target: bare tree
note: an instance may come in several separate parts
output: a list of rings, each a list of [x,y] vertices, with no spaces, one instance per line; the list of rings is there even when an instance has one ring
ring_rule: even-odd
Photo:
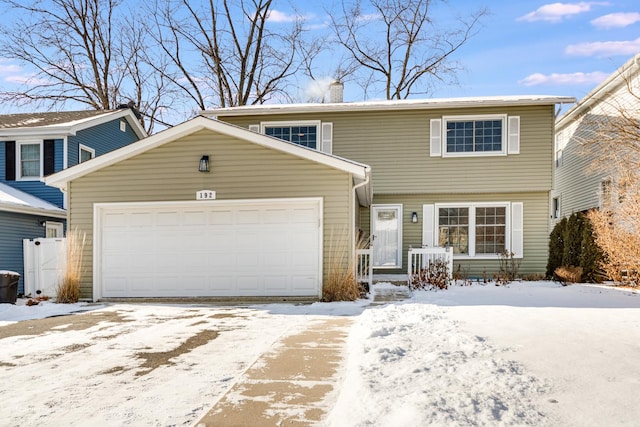
[[[438,28],[430,15],[430,9],[435,0],[357,0],[353,2],[343,0],[341,14],[330,13],[332,29],[338,44],[348,52],[350,59],[364,70],[360,80],[365,92],[369,91],[371,85],[383,84],[386,99],[405,99],[411,95],[429,93],[431,89],[430,85],[434,80],[442,82],[456,81],[455,75],[460,66],[452,57],[474,34],[481,18],[488,13],[484,8],[472,13],[465,19],[458,19],[453,29]]]
[[[287,96],[289,80],[301,67],[298,48],[303,30],[301,19],[296,19],[290,24],[275,24],[270,19],[272,0],[210,0],[196,6],[190,0],[159,0],[155,5],[155,40],[171,63],[171,71],[166,73],[166,77],[201,109],[213,106],[228,107],[263,103],[277,96]]]
[[[0,99],[21,105],[34,104],[53,109],[69,104],[86,106],[98,110],[115,108],[122,104],[132,104],[150,119],[146,124],[147,131],[151,131],[161,104],[159,97],[163,90],[163,83],[149,76],[149,68],[141,60],[139,53],[145,49],[143,34],[134,21],[124,21],[121,0],[37,0],[29,1],[1,0],[12,9],[19,18],[12,26],[3,26],[0,30],[0,56],[12,60],[17,60],[25,67],[26,73],[18,89],[1,91]]]
[[[597,243],[606,255],[600,266],[606,275],[614,281],[640,287],[640,78],[629,75],[622,75],[626,82],[626,90],[607,101],[599,114],[589,114],[585,117],[586,127],[591,130],[581,143],[583,147],[583,154],[591,153],[593,170],[605,173],[609,178],[602,195],[602,209],[589,211],[588,217],[592,224]]]

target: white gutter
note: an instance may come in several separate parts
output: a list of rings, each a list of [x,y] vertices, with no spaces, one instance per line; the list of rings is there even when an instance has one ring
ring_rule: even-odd
[[[362,182],[353,186],[352,191],[353,191],[352,204],[352,209],[351,213],[352,221],[351,245],[353,252],[353,256],[355,256],[356,247],[355,236],[356,219],[355,218],[356,209],[357,197],[356,191],[360,188],[365,186],[370,183],[370,176],[371,168],[367,166],[365,169],[365,180]]]

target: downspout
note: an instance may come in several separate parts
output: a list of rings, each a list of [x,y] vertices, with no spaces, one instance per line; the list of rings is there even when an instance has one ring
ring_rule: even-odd
[[[351,245],[354,256],[356,250],[355,243],[356,245],[355,238],[355,231],[356,221],[355,217],[357,198],[356,190],[360,188],[369,184],[370,180],[370,176],[371,168],[367,166],[363,169],[365,169],[365,180],[358,184],[353,186],[352,209],[351,213],[352,221]]]

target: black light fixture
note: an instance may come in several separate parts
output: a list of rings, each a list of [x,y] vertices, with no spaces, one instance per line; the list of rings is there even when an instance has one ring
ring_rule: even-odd
[[[417,212],[413,212],[412,215],[412,223],[417,223],[418,221],[418,216]]]
[[[201,172],[210,172],[209,157],[208,155],[203,155],[200,160],[199,163],[198,171]]]

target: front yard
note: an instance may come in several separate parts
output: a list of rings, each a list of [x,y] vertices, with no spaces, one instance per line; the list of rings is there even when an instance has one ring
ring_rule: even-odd
[[[557,425],[570,426],[631,425],[640,419],[640,408],[634,400],[640,392],[640,294],[598,286],[577,285],[566,287],[547,282],[524,282],[503,287],[476,285],[435,292],[419,291],[406,301],[372,306],[368,300],[351,303],[318,303],[311,305],[261,305],[249,307],[131,304],[81,307],[85,314],[10,323],[8,317],[49,315],[67,307],[49,303],[34,307],[0,306],[0,391],[0,416],[5,425],[193,425],[241,378],[254,362],[284,336],[292,335],[320,319],[347,315],[355,318],[345,350],[345,360],[333,393],[326,397],[324,425],[339,426],[392,425]],[[377,285],[378,293],[391,285]]]

